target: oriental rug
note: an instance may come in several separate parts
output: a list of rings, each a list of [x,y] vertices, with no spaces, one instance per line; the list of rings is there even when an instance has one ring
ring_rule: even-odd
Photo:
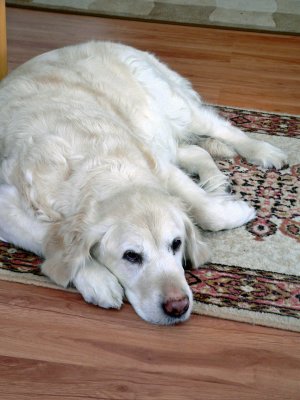
[[[220,114],[245,131],[252,137],[268,141],[284,150],[288,154],[289,164],[280,170],[262,168],[249,164],[239,157],[232,160],[218,161],[218,165],[229,177],[232,183],[234,193],[247,201],[257,209],[257,218],[244,226],[233,230],[218,232],[202,232],[212,251],[212,261],[200,269],[186,271],[186,276],[194,295],[194,313],[296,331],[300,331],[300,198],[299,194],[300,182],[300,117],[224,107],[216,107]],[[59,288],[40,273],[41,259],[31,253],[24,251],[4,242],[0,242],[0,279],[50,287]]]

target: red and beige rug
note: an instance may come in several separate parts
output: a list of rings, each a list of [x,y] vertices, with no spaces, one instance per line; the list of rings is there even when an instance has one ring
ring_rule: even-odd
[[[194,294],[194,313],[207,315],[290,330],[300,331],[300,198],[299,194],[300,180],[300,117],[274,114],[223,107],[218,107],[220,113],[255,138],[266,140],[287,152],[289,159],[289,166],[279,170],[271,169],[267,170],[248,164],[238,156],[233,160],[219,162],[220,168],[229,175],[236,194],[250,203],[257,209],[257,218],[246,225],[235,230],[213,233],[205,232],[204,235],[212,250],[212,262],[199,270],[186,271],[186,276]],[[57,287],[40,273],[39,265],[43,261],[36,256],[0,241],[0,279],[52,287]]]

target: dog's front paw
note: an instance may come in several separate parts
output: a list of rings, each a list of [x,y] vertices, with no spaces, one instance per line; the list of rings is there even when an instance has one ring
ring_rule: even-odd
[[[232,229],[241,226],[255,218],[255,210],[245,202],[241,200],[236,200],[230,197],[225,197],[211,196],[208,201],[200,211],[199,209],[199,216],[197,220],[203,230],[218,231],[228,229]]]
[[[278,169],[282,168],[283,166],[287,164],[287,157],[285,153],[281,150],[274,146],[268,143],[261,141],[255,140],[251,140],[251,141],[237,147],[238,152],[241,156],[245,158],[250,162],[264,167],[265,168],[270,168],[274,167]]]
[[[86,302],[105,308],[115,308],[119,309],[122,305],[123,302],[124,292],[122,287],[115,276],[105,267],[95,262],[92,264],[80,269],[73,280],[73,283],[77,289],[82,295]]]

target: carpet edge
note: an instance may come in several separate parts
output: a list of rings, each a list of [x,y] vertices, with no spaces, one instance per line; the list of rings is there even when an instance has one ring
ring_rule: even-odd
[[[292,317],[280,316],[279,314],[275,319],[275,316],[252,311],[243,310],[239,310],[229,307],[228,308],[211,305],[203,304],[194,300],[192,313],[196,315],[203,315],[211,317],[256,325],[297,332],[300,332],[300,321]],[[53,289],[66,291],[74,293],[79,293],[74,289],[61,287],[51,282],[48,278],[28,273],[26,273],[28,279],[24,280],[23,276],[10,271],[0,270],[0,280],[43,287]]]
[[[12,282],[43,287],[50,288],[58,290],[67,291],[75,293],[78,293],[75,289],[71,288],[67,288],[61,287],[50,281],[47,277],[36,275],[26,272],[26,278],[24,279],[24,275],[16,272],[5,270],[1,270],[0,268],[0,280],[11,282]]]
[[[287,330],[296,332],[300,332],[300,320],[297,320],[296,318],[278,315],[278,316],[260,313],[258,312],[244,310],[240,310],[229,307],[228,308],[220,307],[213,305],[209,305],[194,301],[193,306],[193,313],[199,315],[203,315],[223,319],[246,323],[254,325],[258,325],[278,329]]]

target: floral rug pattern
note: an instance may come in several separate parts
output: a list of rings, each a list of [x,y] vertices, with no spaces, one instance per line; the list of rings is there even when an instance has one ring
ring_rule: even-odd
[[[300,118],[297,116],[290,116],[286,115],[272,114],[265,112],[261,112],[237,109],[229,107],[216,107],[221,115],[232,122],[231,123],[246,132],[253,132],[262,133],[274,136],[300,137]]]
[[[224,308],[252,311],[271,315],[291,317],[300,321],[300,275],[280,273],[259,269],[251,269],[226,263],[212,262],[197,270],[186,271],[186,278],[193,292],[195,302]],[[300,242],[300,206],[299,202],[300,172],[300,163],[284,167],[280,170],[270,169],[266,170],[249,164],[238,156],[234,160],[218,161],[219,167],[229,176],[232,183],[234,193],[252,204],[257,210],[257,218],[247,224],[244,228],[250,236],[251,241],[263,243],[279,233],[283,235],[293,243]],[[243,110],[225,107],[217,107],[220,113],[232,122],[246,131],[290,138],[300,138],[300,117],[273,114]],[[0,279],[2,270],[8,270],[25,276],[29,273],[39,276],[42,259],[28,252],[18,249],[11,245],[0,241]],[[300,262],[295,259],[295,263]]]
[[[284,234],[300,242],[300,221],[295,220],[300,217],[300,164],[286,166],[280,170],[272,169],[264,169],[254,165],[250,165],[240,157],[237,157],[233,160],[219,161],[218,165],[230,178],[233,188],[233,193],[244,199],[252,205],[257,211],[257,218],[246,225],[246,229],[253,234],[255,240],[262,240],[267,236],[275,234],[278,229]],[[227,107],[220,107],[219,111],[221,115],[246,132],[253,132],[277,136],[300,138],[300,118],[296,116],[277,115],[268,113],[239,110]]]
[[[186,271],[186,277],[188,282],[192,289],[194,296],[194,300],[202,303],[211,304],[221,307],[230,307],[251,311],[265,312],[273,314],[288,316],[300,319],[300,277],[293,276],[256,270],[252,270],[236,267],[214,264],[210,263],[208,266],[195,271]]]
[[[244,199],[256,209],[257,213],[257,218],[246,225],[246,229],[253,234],[255,240],[262,240],[267,236],[275,234],[278,228],[284,234],[299,242],[300,242],[300,224],[296,219],[300,214],[299,190],[300,184],[300,164],[284,168],[280,170],[272,169],[265,170],[256,166],[250,165],[244,161],[239,156],[232,160],[218,162],[220,168],[229,175],[233,188],[233,193]]]

